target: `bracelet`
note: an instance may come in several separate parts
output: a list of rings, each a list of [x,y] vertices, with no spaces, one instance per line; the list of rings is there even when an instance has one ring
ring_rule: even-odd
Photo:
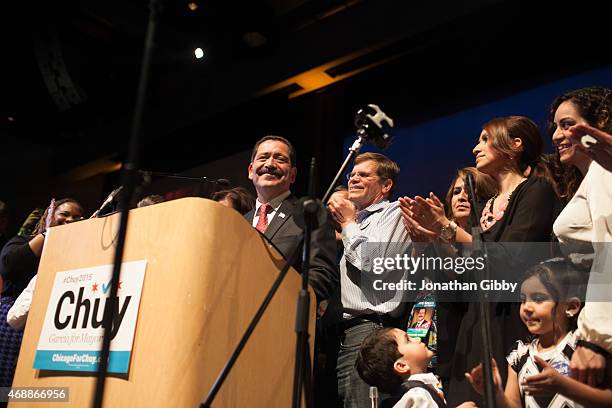
[[[583,340],[577,340],[576,346],[578,347],[582,347],[587,348],[601,355],[605,358],[608,359],[612,357],[612,354],[603,348],[593,343]]]
[[[449,243],[451,243],[455,242],[456,238],[457,225],[454,221],[450,221],[449,223],[441,228],[440,234],[440,238],[445,241]]]

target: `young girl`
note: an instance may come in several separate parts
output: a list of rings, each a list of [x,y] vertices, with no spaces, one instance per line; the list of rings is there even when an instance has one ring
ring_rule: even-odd
[[[569,261],[562,258],[555,258],[542,263],[528,270],[521,286],[521,296],[520,317],[529,331],[535,338],[529,343],[518,342],[507,358],[509,364],[507,386],[502,391],[501,378],[494,360],[493,371],[496,403],[498,407],[525,407],[529,408],[560,407],[612,407],[612,390],[594,388],[570,378],[570,359],[576,347],[576,319],[581,307],[581,300],[584,296],[584,272],[577,271]],[[482,394],[484,388],[482,364],[465,374],[475,390]],[[610,386],[608,375],[606,387]]]

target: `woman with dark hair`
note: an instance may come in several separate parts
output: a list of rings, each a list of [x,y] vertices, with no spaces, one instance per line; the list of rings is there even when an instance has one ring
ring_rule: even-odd
[[[549,111],[548,127],[553,143],[557,148],[555,154],[557,160],[556,167],[559,189],[565,201],[569,201],[575,194],[592,160],[586,148],[579,143],[572,143],[570,128],[576,125],[588,125],[612,134],[612,125],[610,107],[610,102],[612,90],[600,87],[591,87],[571,91],[564,94],[554,100]]]
[[[0,387],[11,387],[16,361],[19,351],[23,332],[16,331],[7,324],[7,315],[16,298],[26,287],[32,278],[36,275],[48,227],[65,224],[82,219],[83,215],[83,209],[77,201],[69,198],[65,198],[57,201],[53,201],[44,213],[31,236],[22,236],[18,235],[9,240],[0,253],[0,273],[4,281],[4,287],[0,301],[0,356]]]
[[[570,200],[568,204],[555,222],[554,231],[562,244],[581,243],[590,245],[591,242],[601,242],[612,241],[612,221],[609,217],[612,213],[612,173],[606,170],[592,159],[586,149],[578,140],[572,139],[572,129],[579,125],[588,125],[609,133],[612,133],[612,90],[607,88],[592,87],[571,91],[557,98],[551,106],[550,127],[553,143],[556,147],[559,160],[563,165],[571,166],[577,177],[570,181]],[[578,248],[570,247],[570,252],[583,252]]]
[[[560,202],[550,181],[538,175],[544,173],[539,162],[543,143],[538,128],[530,119],[520,116],[494,118],[484,125],[477,144],[473,150],[478,170],[490,176],[496,181],[498,193],[487,201],[480,215],[480,224],[483,230],[483,238],[487,246],[489,267],[492,277],[519,278],[512,275],[514,271],[525,270],[529,263],[534,263],[545,258],[549,254],[537,252],[543,248],[532,244],[517,245],[507,244],[514,242],[521,243],[550,242],[553,223],[560,210]],[[452,356],[452,368],[449,393],[449,404],[457,404],[465,400],[480,401],[480,396],[473,391],[463,374],[482,361],[481,322],[478,303],[469,303],[468,308],[460,323],[455,350]],[[443,203],[431,192],[428,198],[401,199],[403,216],[409,231],[435,238],[443,238],[450,243],[468,244],[472,242],[472,235],[463,228],[453,223],[445,216]],[[491,352],[500,367],[502,377],[505,383],[507,371],[503,364],[505,354],[514,341],[527,334],[524,326],[518,317],[518,305],[514,303],[498,303],[488,302],[491,333]]]
[[[437,310],[435,314],[437,322],[435,326],[436,348],[436,373],[440,378],[446,390],[450,381],[453,357],[455,350],[457,339],[456,335],[462,319],[468,305],[449,293],[439,293],[440,296],[431,296],[431,300],[436,299]],[[449,223],[453,223],[464,230],[469,232],[469,227],[471,211],[471,204],[468,198],[468,193],[465,183],[465,178],[469,173],[474,178],[477,201],[481,203],[486,201],[497,193],[497,184],[493,178],[479,171],[474,167],[466,167],[457,170],[447,192],[445,200],[445,215]],[[428,257],[443,257],[460,255],[460,249],[450,245],[441,236],[433,239],[423,236],[411,236],[414,242],[425,240],[432,243],[425,251],[424,255]],[[434,281],[445,281],[449,280],[448,272],[436,271],[434,275]],[[451,276],[452,280],[457,276]]]
[[[467,230],[471,207],[468,197],[468,193],[464,184],[465,178],[468,174],[472,175],[475,181],[476,196],[480,200],[484,199],[485,201],[497,194],[498,188],[497,184],[492,177],[479,171],[474,167],[465,167],[456,171],[455,176],[447,192],[445,199],[445,213],[448,219],[455,221],[458,225]]]
[[[233,187],[235,188],[219,191],[213,194],[212,199],[228,207],[233,208],[243,215],[252,210],[255,206],[255,197],[246,189],[242,187]]]
[[[554,231],[565,254],[595,252],[591,266],[585,306],[579,317],[579,333],[585,347],[578,347],[572,359],[572,369],[579,379],[591,385],[598,385],[603,378],[606,359],[612,352],[612,305],[609,292],[612,279],[610,268],[612,262],[612,173],[600,164],[607,165],[606,152],[602,147],[606,145],[604,138],[612,135],[612,89],[600,87],[590,87],[571,91],[555,99],[550,110],[550,127],[553,143],[557,148],[558,159],[563,164],[571,167],[576,174],[584,177],[578,185],[572,184],[570,201],[554,223]]]

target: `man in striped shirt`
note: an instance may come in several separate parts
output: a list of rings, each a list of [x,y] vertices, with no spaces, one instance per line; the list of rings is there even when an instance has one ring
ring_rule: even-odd
[[[406,278],[407,270],[386,270],[381,273],[374,273],[372,266],[375,258],[394,258],[407,252],[410,244],[410,238],[402,222],[399,203],[390,201],[400,170],[397,164],[382,154],[364,153],[357,157],[352,171],[348,178],[349,199],[332,198],[328,206],[332,215],[341,227],[344,250],[340,263],[341,297],[343,316],[340,348],[338,358],[338,392],[346,407],[369,407],[369,387],[359,376],[355,368],[356,357],[362,341],[371,332],[381,326],[400,326],[407,311],[403,290],[377,290],[374,281],[397,282]]]

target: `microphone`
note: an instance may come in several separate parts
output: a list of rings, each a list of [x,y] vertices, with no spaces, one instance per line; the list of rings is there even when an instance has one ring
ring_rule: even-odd
[[[480,225],[479,219],[481,214],[475,190],[476,183],[474,177],[471,173],[466,173],[464,181],[464,188],[467,192],[471,208],[470,217],[471,215],[472,228]]]
[[[212,180],[205,176],[198,177],[188,176],[184,176],[176,174],[171,173],[157,172],[142,170],[137,171],[145,177],[149,178],[153,176],[166,178],[187,180],[202,181],[212,183],[221,186],[225,187],[229,187],[230,183],[228,179],[223,178]]]
[[[381,110],[380,107],[374,104],[370,104],[366,107],[361,109],[357,112],[354,123],[358,130],[358,135],[370,141],[382,150],[386,149],[390,144],[392,138],[386,128],[393,128],[395,122]]]
[[[123,188],[123,186],[120,186],[111,192],[107,197],[99,208],[99,209],[94,212],[90,218],[94,218],[98,216],[100,212],[104,209],[110,204],[112,203],[115,198],[120,192]]]

